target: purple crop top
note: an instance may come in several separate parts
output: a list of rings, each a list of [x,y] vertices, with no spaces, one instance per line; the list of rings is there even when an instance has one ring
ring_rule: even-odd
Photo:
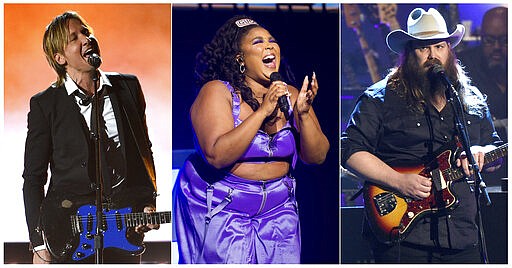
[[[240,158],[237,162],[255,162],[259,163],[275,161],[286,161],[291,162],[292,168],[294,167],[297,159],[296,143],[295,142],[294,131],[290,123],[290,119],[289,119],[284,127],[274,134],[269,134],[259,129],[247,150]],[[222,81],[230,91],[232,96],[232,107],[233,105],[232,113],[234,120],[234,127],[236,127],[242,123],[239,117],[240,111],[240,104],[241,102],[239,96],[228,82]],[[291,116],[293,119],[293,112]]]

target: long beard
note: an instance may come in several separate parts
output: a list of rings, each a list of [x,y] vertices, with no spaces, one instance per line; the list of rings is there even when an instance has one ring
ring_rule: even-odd
[[[440,61],[436,59],[432,59],[424,63],[423,66],[416,65],[414,68],[416,69],[412,74],[417,77],[412,78],[418,82],[416,82],[418,87],[421,91],[425,99],[425,101],[429,102],[433,101],[434,97],[444,93],[444,87],[439,78],[431,70],[434,64],[442,65]]]

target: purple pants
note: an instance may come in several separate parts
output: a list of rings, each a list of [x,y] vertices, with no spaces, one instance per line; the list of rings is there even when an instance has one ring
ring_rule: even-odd
[[[295,180],[287,176],[269,181],[254,181],[241,178],[230,174],[225,176],[220,180],[210,184],[201,178],[191,161],[187,160],[178,175],[173,192],[173,219],[174,229],[178,244],[180,258],[179,263],[300,263],[300,233],[298,212],[294,194]]]

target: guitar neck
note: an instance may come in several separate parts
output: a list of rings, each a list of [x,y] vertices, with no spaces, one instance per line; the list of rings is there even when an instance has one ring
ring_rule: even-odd
[[[504,144],[489,152],[485,154],[484,159],[484,166],[489,164],[497,160],[498,159],[503,157],[507,155],[508,151],[508,143],[506,144]]]
[[[484,157],[484,167],[489,164],[507,155],[508,153],[508,143],[500,146],[493,150],[486,153]],[[461,168],[450,168],[449,170],[445,171],[443,171],[443,175],[450,181],[454,181],[462,178],[466,176]]]
[[[377,4],[379,18],[381,23],[388,25],[390,31],[396,30],[401,28],[396,18],[397,11],[398,7],[397,4],[387,4],[381,3],[383,4]]]
[[[392,19],[389,19],[389,27],[391,31],[396,30],[401,28],[396,18],[393,17]]]
[[[363,34],[360,29],[356,29],[356,34],[358,35],[360,46],[363,52],[365,60],[366,61],[371,78],[374,83],[379,81],[381,79],[379,74],[378,73],[378,68],[374,58],[372,54],[372,52]]]
[[[144,213],[143,212],[137,213],[129,213],[124,215],[127,228],[128,227],[135,227],[139,225],[154,224],[161,224],[170,223],[171,221],[171,212],[169,211],[164,211],[166,212]]]

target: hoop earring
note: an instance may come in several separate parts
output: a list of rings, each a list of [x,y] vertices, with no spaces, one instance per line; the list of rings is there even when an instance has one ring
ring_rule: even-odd
[[[239,69],[240,73],[242,73],[243,74],[246,70],[245,64],[244,63],[243,56],[239,55],[241,56],[237,56],[235,60],[236,60],[236,61],[239,65]]]

